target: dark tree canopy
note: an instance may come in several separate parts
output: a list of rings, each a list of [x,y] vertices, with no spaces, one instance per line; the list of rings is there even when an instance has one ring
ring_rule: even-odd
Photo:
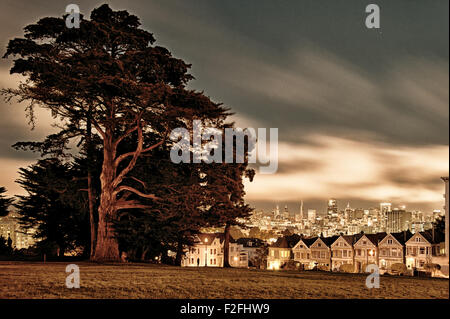
[[[5,195],[6,191],[6,188],[2,187],[0,187],[0,217],[8,215],[9,211],[9,206],[13,203],[13,199],[8,197]]]

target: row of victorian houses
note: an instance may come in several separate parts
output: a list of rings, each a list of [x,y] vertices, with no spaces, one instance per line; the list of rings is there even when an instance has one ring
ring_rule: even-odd
[[[424,270],[429,264],[442,264],[441,274],[448,275],[448,261],[445,255],[444,234],[431,230],[413,234],[409,231],[397,233],[387,233],[344,235],[329,237],[302,238],[297,235],[281,237],[272,245],[268,247],[267,262],[267,269],[276,270],[286,268],[287,263],[293,263],[299,268],[304,270],[319,269],[329,271],[341,271],[344,264],[348,264],[352,272],[364,272],[367,265],[376,264],[380,269],[381,273],[390,272],[393,264],[404,264],[411,274],[415,270]],[[182,266],[189,267],[224,267],[224,237],[223,233],[198,234],[194,246],[189,247],[182,262]],[[230,237],[229,254],[229,262],[232,267],[246,268],[252,265],[264,244],[261,240],[250,238],[241,238],[236,241]]]
[[[322,270],[335,271],[341,270],[341,266],[345,264],[351,265],[353,272],[364,272],[367,265],[375,264],[379,267],[381,272],[389,272],[393,264],[404,264],[411,273],[415,270],[425,270],[426,265],[441,264],[442,272],[448,276],[448,260],[445,256],[445,241],[444,234],[432,230],[413,233],[407,231],[396,233],[386,233],[346,235],[327,237],[302,238],[298,240],[284,237],[277,240],[269,249],[267,260],[267,268],[276,270],[285,267],[290,261],[296,263],[300,268],[305,270],[318,268]]]

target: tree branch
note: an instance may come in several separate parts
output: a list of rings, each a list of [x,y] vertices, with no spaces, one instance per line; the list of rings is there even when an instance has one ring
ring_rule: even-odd
[[[134,180],[138,182],[146,189],[147,189],[147,184],[143,181],[135,177],[131,176],[129,177],[127,177]]]
[[[92,120],[92,124],[93,124],[96,130],[97,130],[104,140],[106,139],[106,134],[101,128],[97,122],[93,119],[90,120]]]
[[[159,146],[163,144],[167,137],[168,128],[166,131],[164,137],[157,143],[147,148],[141,150],[138,156],[143,153],[149,152],[149,151],[154,149]],[[135,155],[138,150],[135,151],[126,153],[125,153],[117,157],[115,161],[115,167],[119,167],[117,166],[125,159],[130,156],[131,156]]]
[[[137,201],[133,200],[118,200],[114,205],[115,210],[126,209],[131,209],[135,208],[148,209],[152,208],[151,206],[142,204]]]
[[[123,185],[121,186],[120,186],[113,192],[114,197],[118,195],[120,192],[124,191],[128,191],[134,193],[139,196],[145,198],[157,200],[160,198],[158,197],[153,194],[145,194],[134,188],[129,186]]]

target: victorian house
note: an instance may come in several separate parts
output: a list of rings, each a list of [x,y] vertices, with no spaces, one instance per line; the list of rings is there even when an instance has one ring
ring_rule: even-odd
[[[381,240],[388,234],[384,233],[378,233],[376,234],[364,234],[355,242],[354,247],[355,256],[354,260],[355,270],[357,272],[365,272],[367,265],[372,264],[379,265],[379,254],[378,245]]]
[[[314,263],[311,259],[311,250],[310,248],[313,243],[319,238],[317,237],[313,237],[315,238],[304,238],[300,239],[298,243],[293,247],[294,260],[300,264],[300,268],[306,270],[315,268],[314,267]]]
[[[277,270],[285,266],[289,260],[293,259],[291,253],[292,255],[292,249],[298,241],[298,237],[292,236],[284,237],[279,238],[275,243],[269,246],[267,259],[267,269]]]
[[[191,267],[223,267],[224,263],[224,233],[201,233],[196,236],[195,244],[193,246],[189,247],[182,261],[182,266]],[[248,254],[240,244],[236,243],[230,235],[229,254],[229,262],[232,267],[239,267],[244,268],[248,267]]]
[[[353,245],[356,239],[358,239],[358,235],[342,235],[331,244],[332,262],[332,271],[339,271],[341,265],[345,264],[349,264],[354,265],[354,252]]]
[[[405,264],[406,248],[405,243],[414,235],[408,230],[403,232],[387,234],[378,244],[379,256],[379,266],[382,271],[390,271],[393,264],[399,264],[397,263]]]
[[[406,265],[409,270],[424,270],[426,264],[430,264],[433,263],[433,257],[437,257],[444,254],[444,250],[441,250],[442,243],[444,243],[445,239],[443,235],[434,231],[434,229],[422,232],[418,232],[413,235],[406,243]]]
[[[339,236],[333,236],[331,237],[327,237],[325,238],[321,237],[317,238],[315,242],[310,246],[311,253],[310,255],[312,263],[319,268],[323,270],[330,270],[332,262],[331,257],[331,247],[332,243],[337,240]]]

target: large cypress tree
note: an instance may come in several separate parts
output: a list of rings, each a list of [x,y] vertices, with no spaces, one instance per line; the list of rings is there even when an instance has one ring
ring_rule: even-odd
[[[154,194],[142,192],[127,183],[125,178],[135,166],[138,159],[163,144],[168,132],[177,127],[183,126],[185,120],[196,118],[218,125],[226,116],[228,111],[219,104],[213,102],[201,93],[186,89],[186,84],[193,78],[188,72],[190,65],[179,59],[174,58],[167,49],[153,45],[155,40],[152,34],[140,28],[139,18],[124,11],[113,11],[105,4],[91,12],[90,20],[82,18],[79,28],[67,29],[64,18],[49,17],[40,19],[37,23],[25,27],[25,37],[10,40],[5,57],[14,56],[14,65],[9,72],[23,75],[28,79],[16,89],[1,90],[8,97],[30,102],[28,106],[29,115],[33,120],[33,106],[49,109],[55,116],[76,127],[85,127],[91,123],[94,129],[92,133],[101,137],[103,146],[103,160],[100,178],[101,184],[100,203],[98,209],[97,243],[93,259],[98,261],[119,260],[118,244],[114,234],[113,223],[119,210],[149,207],[137,199],[128,199],[131,193],[142,199],[158,200]],[[119,144],[132,133],[135,137],[133,142],[135,147],[132,151],[122,154],[118,152]],[[158,141],[146,141],[143,136],[150,131],[158,137]]]

